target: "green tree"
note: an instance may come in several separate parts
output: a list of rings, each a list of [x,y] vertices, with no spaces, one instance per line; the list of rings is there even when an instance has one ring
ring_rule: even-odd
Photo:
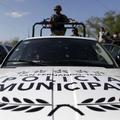
[[[20,38],[17,37],[13,38],[11,41],[10,39],[10,44],[14,47],[19,41],[19,39]]]
[[[109,11],[105,13],[103,17],[92,17],[87,20],[86,19],[86,23],[85,21],[88,30],[91,36],[97,37],[99,30],[99,29],[101,26],[105,28],[106,30],[107,31],[111,34],[118,32],[119,34],[120,30],[120,13],[116,13],[115,11]]]
[[[19,39],[20,38],[17,37],[13,38],[13,39],[2,42],[2,44],[10,45],[14,47],[19,41]]]
[[[87,20],[86,21],[86,30],[88,35],[91,36],[96,37],[97,34],[99,30],[100,26],[102,26],[102,19],[97,17],[93,17],[93,16]]]

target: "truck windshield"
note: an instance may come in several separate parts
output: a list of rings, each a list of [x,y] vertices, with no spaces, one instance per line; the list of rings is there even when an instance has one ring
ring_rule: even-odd
[[[27,40],[21,42],[11,54],[6,61],[4,65],[7,66],[15,66],[36,65],[54,65],[63,66],[61,65],[68,66],[75,66],[73,65],[80,66],[113,66],[114,64],[113,60],[110,57],[101,46],[98,42],[90,40],[79,38],[38,38],[35,39],[31,39]]]

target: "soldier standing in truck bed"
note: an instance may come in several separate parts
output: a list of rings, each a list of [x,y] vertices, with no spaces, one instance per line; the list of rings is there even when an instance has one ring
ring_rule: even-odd
[[[65,35],[66,29],[64,25],[64,24],[69,22],[69,20],[66,15],[65,15],[61,13],[62,9],[63,8],[59,5],[57,5],[54,7],[54,11],[55,13],[51,16],[50,21],[51,25],[51,29],[52,35]]]

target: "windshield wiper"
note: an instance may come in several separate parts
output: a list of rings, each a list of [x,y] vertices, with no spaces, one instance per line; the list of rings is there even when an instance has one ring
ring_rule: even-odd
[[[74,60],[70,59],[72,60],[60,60],[46,61],[46,63],[54,66],[85,66],[98,67],[112,68],[114,68],[114,65],[110,65],[106,63],[104,63],[97,61],[84,60],[80,60],[72,59]]]
[[[104,63],[97,61],[83,60],[73,60],[75,59],[71,60],[73,59],[69,60],[46,60],[48,61],[42,60],[25,60],[19,59],[21,60],[17,60],[7,61],[10,62],[9,66],[83,66],[98,67],[113,68],[114,68],[114,65],[110,65],[106,63]]]
[[[17,60],[11,60],[7,62],[11,63],[11,65],[23,65],[21,66],[25,65],[26,67],[26,65],[35,66],[47,66],[46,62],[45,62],[42,60],[28,60],[21,59]]]

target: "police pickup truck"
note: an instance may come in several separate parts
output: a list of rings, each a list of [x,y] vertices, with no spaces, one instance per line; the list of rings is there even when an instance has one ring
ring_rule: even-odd
[[[11,51],[2,64],[0,70],[0,120],[119,120],[120,118],[120,69],[115,61],[106,49],[98,43],[96,39],[86,37],[66,36],[44,36],[34,37],[33,37],[20,41],[15,48]]]

